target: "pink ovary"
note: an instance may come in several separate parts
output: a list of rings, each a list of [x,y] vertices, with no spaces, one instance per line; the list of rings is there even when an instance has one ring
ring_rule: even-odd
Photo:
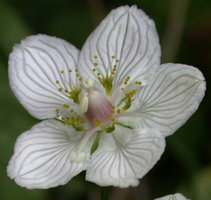
[[[89,101],[88,104],[88,109],[86,113],[85,114],[86,117],[93,126],[94,124],[94,120],[98,120],[102,122],[103,123],[107,122],[111,117],[112,113],[112,105],[111,101],[104,96],[99,93],[100,92],[95,91],[91,91],[88,96]]]

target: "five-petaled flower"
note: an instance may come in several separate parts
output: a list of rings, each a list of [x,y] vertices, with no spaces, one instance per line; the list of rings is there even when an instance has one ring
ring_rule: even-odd
[[[112,185],[122,187],[135,186],[139,183],[138,179],[144,176],[154,165],[159,159],[165,148],[165,137],[174,133],[191,115],[196,110],[204,95],[205,87],[204,77],[199,70],[191,66],[179,64],[160,64],[160,46],[154,22],[142,11],[134,7],[123,6],[112,11],[88,38],[80,52],[72,45],[61,39],[44,35],[36,35],[28,37],[15,47],[9,58],[9,77],[11,88],[20,102],[32,116],[44,120],[19,136],[16,143],[14,153],[9,163],[8,170],[8,175],[20,185],[29,188],[48,188],[64,184],[82,171],[86,169],[86,180],[93,182],[102,186]]]

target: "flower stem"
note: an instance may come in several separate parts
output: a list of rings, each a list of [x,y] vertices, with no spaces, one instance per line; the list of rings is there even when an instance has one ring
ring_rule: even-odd
[[[110,199],[110,195],[111,187],[100,187],[101,199],[102,200],[109,200]]]

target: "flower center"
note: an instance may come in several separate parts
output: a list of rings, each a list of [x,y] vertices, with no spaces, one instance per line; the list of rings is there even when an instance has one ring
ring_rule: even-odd
[[[85,111],[85,115],[91,124],[97,126],[108,121],[111,117],[112,113],[112,103],[106,97],[102,95],[98,92],[94,90],[90,90],[88,94],[88,108],[86,113]]]
[[[87,119],[92,127],[97,126],[98,126],[107,122],[108,122],[111,117],[113,108],[113,106],[110,100],[105,96],[101,94],[97,91],[93,89],[93,84],[94,82],[90,79],[87,80],[87,81],[83,83],[83,87],[84,87],[81,91],[78,97],[79,99],[79,104],[81,112],[85,114],[84,115]]]

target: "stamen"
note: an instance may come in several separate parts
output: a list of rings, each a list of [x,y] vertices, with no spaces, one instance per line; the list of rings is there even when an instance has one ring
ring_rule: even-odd
[[[110,118],[110,120],[113,124],[115,122],[115,118],[111,117],[113,118]]]
[[[75,112],[71,108],[71,110],[66,110],[67,109],[69,108],[69,106],[65,104],[63,105],[64,109],[61,113],[59,109],[57,110],[56,108],[55,112],[56,110],[56,115],[58,120],[61,121],[67,125],[71,126],[77,131],[83,131],[85,129],[81,124],[83,120],[82,117]]]
[[[76,78],[76,83],[72,83],[70,78],[70,82],[68,82],[64,79],[63,78],[62,83],[61,85],[59,80],[57,80],[54,82],[59,85],[58,91],[61,92],[68,97],[72,99],[75,103],[79,103],[78,98],[79,92],[80,94],[81,88],[82,78],[79,73],[75,73],[74,75],[75,75],[77,79]],[[59,73],[63,74],[66,72],[63,70],[58,71]],[[72,72],[73,71],[72,69],[68,69],[68,72]],[[75,72],[78,72],[78,69],[75,69]],[[69,88],[66,88],[66,85],[69,85]],[[68,76],[69,78],[69,75]]]
[[[69,109],[70,106],[66,104],[63,104],[63,107],[67,109]]]
[[[129,76],[125,79],[124,84],[127,85],[130,79],[130,76]]]
[[[109,65],[106,70],[107,71],[102,73],[100,70],[100,67],[96,67],[100,65],[104,66],[103,65],[103,64],[99,62],[101,60],[95,60],[98,58],[95,54],[93,57],[95,59],[93,63],[94,67],[92,70],[95,74],[97,78],[103,86],[105,88],[107,96],[108,95],[110,95],[112,88],[113,85],[112,84],[115,74],[117,70],[118,65],[117,64],[119,61],[114,54],[113,56],[112,54],[111,59]]]
[[[136,81],[135,84],[140,85],[143,83],[140,81]]]
[[[88,97],[88,92],[86,92],[83,88],[80,93],[78,98],[79,100],[79,104],[81,112],[83,113],[87,112],[88,108],[88,100],[89,102]]]
[[[100,126],[102,123],[102,121],[97,119],[94,119],[93,121],[95,126]]]

